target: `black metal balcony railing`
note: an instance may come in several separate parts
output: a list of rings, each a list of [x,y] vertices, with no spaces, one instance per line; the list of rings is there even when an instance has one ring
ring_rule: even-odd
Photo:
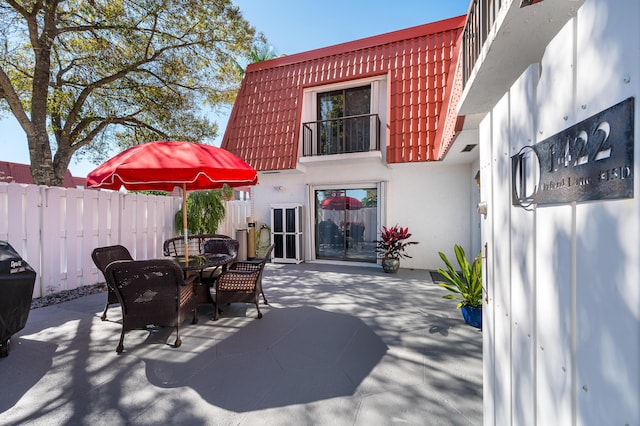
[[[500,9],[508,0],[473,0],[470,6],[465,25],[463,37],[463,84],[466,85],[484,44],[493,25]]]
[[[378,114],[368,114],[341,118],[303,123],[303,156],[318,156],[359,152],[380,151],[380,120]]]

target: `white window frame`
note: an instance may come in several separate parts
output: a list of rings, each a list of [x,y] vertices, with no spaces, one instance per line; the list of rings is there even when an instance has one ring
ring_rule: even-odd
[[[307,260],[312,261],[321,261],[316,258],[315,243],[316,238],[315,231],[316,214],[315,209],[315,192],[319,190],[330,190],[338,187],[341,189],[376,189],[378,198],[377,205],[377,210],[376,239],[379,238],[380,230],[382,223],[386,223],[386,195],[387,181],[368,181],[344,183],[318,184],[310,184],[306,185],[306,205],[309,206],[307,210],[307,216],[308,220],[305,231],[308,237],[305,240],[305,249],[307,254]],[[363,265],[373,265],[380,264],[380,259],[375,263],[360,263]],[[334,263],[341,263],[341,261],[330,260],[321,262]],[[354,264],[359,262],[348,261],[347,264]]]
[[[381,128],[379,144],[381,149],[386,145],[385,141],[386,133],[381,129],[385,129],[386,123],[387,75],[378,76],[320,86],[310,87],[303,90],[303,97],[299,141],[299,158],[303,156],[304,131],[302,127],[303,123],[317,121],[317,98],[318,94],[337,90],[359,87],[370,85],[371,89],[370,114],[378,114],[380,120]],[[376,130],[375,123],[371,123],[371,135],[375,134]],[[317,144],[313,144],[313,150],[317,150]]]

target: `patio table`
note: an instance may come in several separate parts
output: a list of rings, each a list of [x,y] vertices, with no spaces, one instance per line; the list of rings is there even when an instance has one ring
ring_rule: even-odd
[[[221,267],[223,273],[229,264],[235,260],[235,256],[224,254],[212,254],[207,253],[194,256],[189,256],[187,263],[185,256],[171,257],[183,270],[187,279],[191,273],[197,272],[199,279],[194,283],[197,302],[199,304],[214,304],[207,284],[203,282],[203,274],[205,270],[212,275]]]

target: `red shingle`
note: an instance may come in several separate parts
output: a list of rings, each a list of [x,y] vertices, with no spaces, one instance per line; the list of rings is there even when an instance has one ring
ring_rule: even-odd
[[[237,154],[259,171],[291,169],[296,168],[303,92],[305,88],[380,75],[389,73],[388,113],[387,163],[398,163],[437,160],[444,133],[444,125],[448,108],[465,16],[454,18],[342,44],[252,64],[248,66],[229,120],[221,147]]]

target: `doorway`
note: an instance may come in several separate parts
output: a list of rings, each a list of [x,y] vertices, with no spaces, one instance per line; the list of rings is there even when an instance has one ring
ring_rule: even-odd
[[[338,189],[315,190],[315,247],[317,259],[354,261],[375,263],[377,259],[375,248],[375,243],[378,218],[378,194],[376,188]]]
[[[371,142],[370,116],[371,106],[371,85],[331,91],[317,94],[317,119],[320,124],[319,132],[320,142],[318,151],[323,155],[369,151]]]

